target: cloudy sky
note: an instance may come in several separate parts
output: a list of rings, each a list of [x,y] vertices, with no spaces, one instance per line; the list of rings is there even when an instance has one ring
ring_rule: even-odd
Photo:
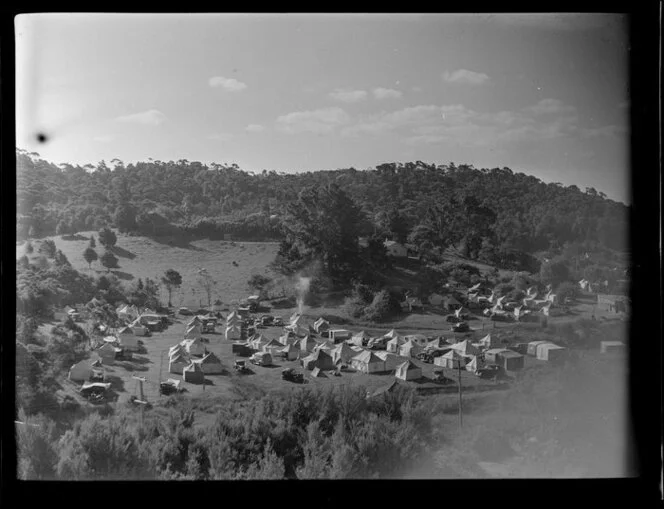
[[[594,188],[627,203],[629,191],[628,117],[629,113],[628,50],[624,18],[611,15],[190,15],[24,15],[17,18],[17,145],[52,161],[84,164],[119,158],[124,161],[189,159],[204,162],[233,163],[248,171],[274,170],[288,172],[352,167],[363,169],[391,161],[469,164],[479,168],[507,167],[553,182]],[[37,132],[45,132],[50,139],[41,145],[35,141]]]

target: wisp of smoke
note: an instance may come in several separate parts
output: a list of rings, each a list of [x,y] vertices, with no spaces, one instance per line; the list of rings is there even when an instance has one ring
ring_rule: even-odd
[[[298,276],[295,286],[297,293],[297,297],[298,313],[302,314],[304,306],[304,299],[306,295],[309,290],[310,283],[311,281],[311,277],[306,277]]]

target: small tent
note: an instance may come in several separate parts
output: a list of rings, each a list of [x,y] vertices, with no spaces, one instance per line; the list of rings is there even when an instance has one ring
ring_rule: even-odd
[[[205,384],[205,375],[199,363],[191,362],[189,365],[183,368],[183,378],[185,382],[197,384]]]
[[[537,359],[552,362],[562,361],[567,353],[567,349],[549,342],[545,342],[537,346]]]
[[[290,344],[280,350],[280,354],[284,356],[287,361],[295,360],[299,357],[300,351],[299,347],[293,344]]]
[[[226,322],[227,326],[238,324],[242,323],[242,319],[236,311],[233,311],[227,315]]]
[[[623,353],[625,350],[625,343],[618,341],[600,341],[600,353],[604,354]]]
[[[285,327],[283,328],[287,331],[291,331],[297,335],[300,336],[304,336],[309,334],[309,327],[306,326],[299,322],[296,323]]]
[[[444,348],[448,348],[448,344],[442,337],[438,337],[438,338],[428,342],[425,348],[425,350],[435,350]]]
[[[279,337],[279,341],[282,343],[286,345],[297,343],[299,343],[300,339],[294,332],[290,331],[286,331],[283,335]]]
[[[474,373],[478,370],[483,368],[484,367],[484,363],[479,356],[473,356],[471,360],[470,361],[466,363],[465,368],[466,370]]]
[[[101,357],[103,365],[111,365],[114,363],[116,356],[122,350],[109,343],[106,343],[94,351]]]
[[[136,336],[147,336],[149,331],[149,329],[141,324],[137,319],[130,324],[131,329]]]
[[[314,378],[327,378],[327,375],[324,373],[325,372],[318,367],[315,367],[311,372],[311,376]]]
[[[206,374],[220,374],[224,372],[224,369],[221,361],[214,353],[210,352],[201,359],[193,362],[198,363],[201,367],[202,371]]]
[[[335,369],[335,365],[330,354],[323,350],[318,350],[302,360],[303,367],[309,370],[313,369],[317,367],[324,370],[331,370]]]
[[[371,338],[365,331],[360,331],[352,336],[349,342],[357,346],[365,346]]]
[[[391,330],[382,337],[389,339],[392,339],[396,337],[401,337],[401,335],[394,329]]]
[[[406,357],[415,357],[424,350],[419,344],[418,344],[411,340],[409,340],[399,347],[399,355]]]
[[[335,344],[330,341],[320,340],[316,340],[316,346],[314,347],[314,351],[316,351],[322,349],[328,352],[328,353],[332,352],[330,351],[335,348]]]
[[[284,348],[284,344],[275,339],[270,340],[270,341],[263,345],[262,350],[264,352],[270,353],[272,356],[276,356],[277,353]]]
[[[493,348],[484,352],[485,359],[487,363],[496,364],[500,363],[498,358],[499,354],[511,351],[504,348]]]
[[[395,377],[404,380],[414,380],[422,378],[422,369],[412,362],[412,361],[408,360],[407,361],[398,366],[396,369]]]
[[[226,327],[225,334],[225,338],[228,340],[234,340],[232,341],[240,340],[242,336],[242,330],[240,326],[236,324]]]
[[[479,343],[482,347],[490,349],[491,348],[496,348],[500,346],[500,343],[498,339],[490,334],[487,334],[486,336],[479,341]]]
[[[321,317],[319,319],[314,322],[313,327],[316,332],[320,334],[321,332],[326,331],[330,329],[330,323],[326,320]]]
[[[187,328],[185,333],[184,336],[185,339],[193,339],[200,338],[202,334],[202,329],[200,325],[201,324],[197,324]]]
[[[169,348],[169,356],[171,356],[178,353],[186,353],[186,351],[183,344],[179,343]]]
[[[68,378],[73,381],[78,381],[83,382],[88,381],[93,371],[92,367],[89,361],[84,360],[72,365],[69,371]]]
[[[206,351],[205,347],[200,338],[195,338],[193,339],[188,339],[184,340],[183,345],[188,354],[192,355],[201,356],[205,355]]]
[[[313,352],[313,351],[317,344],[317,342],[309,336],[305,336],[304,338],[300,340],[299,347],[302,352]]]
[[[187,321],[186,327],[187,329],[193,326],[198,325],[202,325],[203,321],[198,315],[196,316],[194,316],[188,323]]]
[[[169,358],[169,369],[168,367],[170,373],[178,374],[182,373],[183,369],[190,364],[191,361],[189,359],[184,353],[177,353]]]
[[[468,339],[463,341],[452,345],[452,349],[456,350],[459,353],[464,356],[476,355],[480,353],[479,349],[474,346]]]
[[[407,342],[402,336],[397,336],[392,337],[387,343],[386,346],[386,350],[391,353],[398,353],[401,346]]]
[[[382,372],[386,371],[385,362],[372,351],[365,351],[352,358],[351,362],[351,366],[359,372],[370,373]]]
[[[357,352],[352,349],[347,343],[341,343],[335,348],[330,352],[332,357],[333,362],[336,364],[339,362],[346,363],[350,363],[353,357],[357,356]]]
[[[379,351],[374,354],[378,357],[385,363],[385,371],[392,371],[396,369],[400,365],[407,361],[408,359],[399,355],[385,351]]]
[[[399,387],[400,384],[395,377],[390,383],[379,388],[374,392],[367,395],[367,398],[372,398],[377,397],[383,394],[395,392]]]
[[[517,371],[523,369],[524,365],[524,356],[512,350],[505,350],[500,351],[496,356],[496,363],[500,365],[507,371]]]
[[[453,349],[446,354],[435,358],[434,361],[434,365],[452,369],[464,368],[467,361],[467,358],[461,355],[458,351]]]
[[[540,340],[538,341],[533,341],[528,343],[527,352],[527,354],[533,356],[537,356],[537,352],[538,346],[542,344],[547,343],[547,341]]]
[[[139,349],[138,338],[134,335],[121,334],[119,337],[119,345],[123,348],[129,351],[138,351]]]
[[[425,347],[428,343],[428,339],[425,335],[421,334],[411,334],[413,335],[408,335],[403,338],[407,341],[411,341],[421,347]]]

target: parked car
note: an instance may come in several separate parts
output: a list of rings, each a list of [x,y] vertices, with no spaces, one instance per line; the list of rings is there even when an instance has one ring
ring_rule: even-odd
[[[261,316],[260,321],[261,325],[265,326],[269,326],[273,324],[274,323],[274,319],[275,318],[270,315],[265,315]]]
[[[443,370],[435,370],[433,373],[433,381],[445,384],[449,384],[454,383],[454,380],[445,376]]]
[[[466,322],[461,322],[455,325],[450,329],[454,332],[466,332],[470,331],[470,327],[469,326]]]
[[[186,307],[182,307],[180,308],[179,308],[178,312],[180,315],[189,316],[193,315],[193,312],[187,308]]]
[[[282,370],[281,375],[283,380],[291,381],[297,383],[304,383],[304,378],[303,374],[296,371],[292,368],[289,368]]]
[[[244,373],[249,371],[249,369],[246,364],[246,360],[236,360],[234,363],[234,369],[235,369],[240,373]]]
[[[505,373],[502,367],[498,365],[494,364],[489,364],[475,372],[476,375],[483,379],[497,379],[503,377]]]
[[[169,379],[165,381],[160,383],[160,394],[167,395],[175,393],[181,392],[182,390],[180,386],[182,382],[179,380]]]
[[[282,317],[275,317],[273,320],[272,325],[275,326],[280,327],[284,325],[284,323]]]

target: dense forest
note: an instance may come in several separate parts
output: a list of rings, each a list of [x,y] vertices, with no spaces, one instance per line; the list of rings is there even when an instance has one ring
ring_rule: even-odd
[[[476,169],[469,165],[412,163],[387,163],[368,170],[345,169],[289,174],[266,171],[256,174],[243,171],[237,167],[186,161],[150,161],[126,165],[118,159],[82,167],[66,164],[57,166],[19,148],[17,152],[17,234],[19,239],[99,229],[105,226],[157,235],[177,231],[218,238],[229,233],[238,238],[280,239],[286,236],[283,227],[289,206],[307,192],[334,184],[355,203],[363,220],[357,227],[357,235],[379,234],[403,242],[411,241],[421,247],[456,244],[471,258],[497,250],[527,252],[559,248],[566,243],[596,244],[614,250],[624,250],[629,208],[590,188],[584,190],[558,183],[547,184],[532,176],[512,172],[509,168]]]

